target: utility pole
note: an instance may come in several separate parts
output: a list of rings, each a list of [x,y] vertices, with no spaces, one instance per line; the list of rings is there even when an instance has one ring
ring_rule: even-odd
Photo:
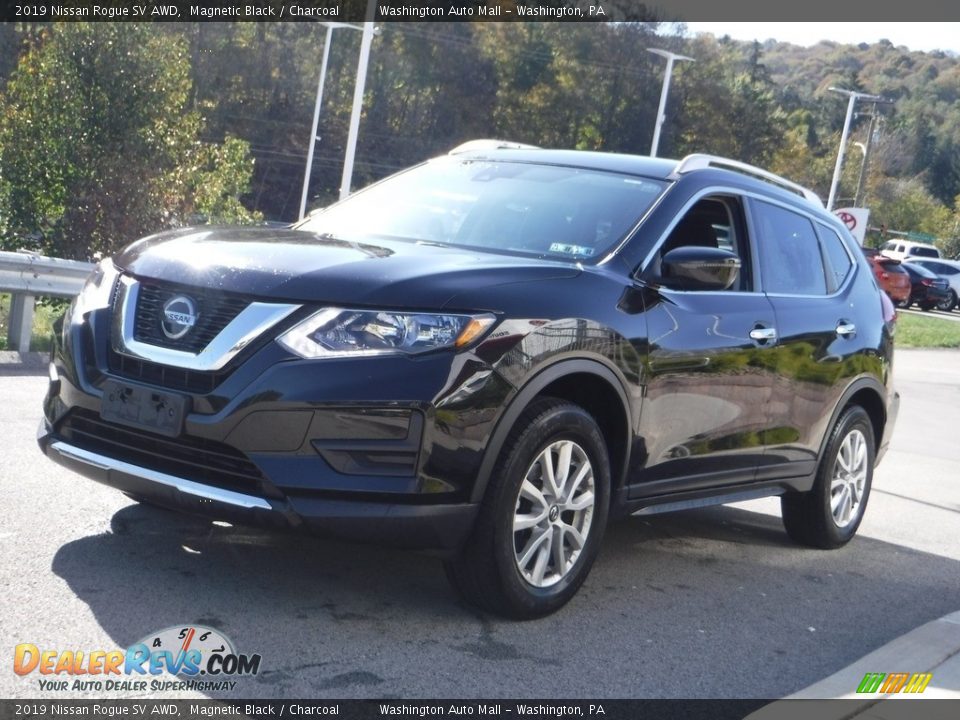
[[[863,146],[863,156],[854,199],[854,207],[861,207],[864,201],[865,183],[869,162],[873,136],[875,131],[877,111],[877,105],[875,102],[873,111],[870,115],[870,120],[866,140]]]
[[[826,208],[828,211],[832,211],[841,176],[842,167],[846,149],[850,127],[856,102],[860,99],[876,102],[888,102],[887,100],[879,96],[834,87],[830,87],[829,91],[848,96],[848,103],[843,130],[841,136],[841,140]]]

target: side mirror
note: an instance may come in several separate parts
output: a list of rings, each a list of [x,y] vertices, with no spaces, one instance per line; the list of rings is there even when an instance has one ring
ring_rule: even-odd
[[[733,253],[725,249],[699,246],[683,246],[670,251],[662,258],[660,282],[666,287],[678,290],[727,290],[737,281],[741,265],[740,259]]]

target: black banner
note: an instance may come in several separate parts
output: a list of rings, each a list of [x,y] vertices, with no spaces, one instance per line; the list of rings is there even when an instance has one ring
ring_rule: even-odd
[[[599,718],[603,720],[783,720],[839,720],[843,718],[882,717],[886,720],[953,720],[960,716],[960,700],[865,698],[844,700],[535,700],[452,700],[448,699],[392,700],[351,700],[347,699],[313,700],[154,700],[148,699],[98,700],[43,699],[23,700],[0,700],[0,720],[40,720],[88,717],[92,718],[204,720],[218,718],[261,720],[267,718],[334,718],[350,720],[379,720],[383,718],[436,718],[535,719]]]
[[[426,22],[439,21],[603,22],[608,21],[808,21],[821,20],[854,22],[875,21],[939,21],[960,20],[960,3],[946,3],[941,0],[915,0],[908,4],[882,0],[837,3],[832,0],[806,0],[801,3],[772,3],[766,0],[602,0],[157,0],[9,0],[0,5],[0,21],[40,22],[61,21],[146,21],[169,22],[244,21]]]

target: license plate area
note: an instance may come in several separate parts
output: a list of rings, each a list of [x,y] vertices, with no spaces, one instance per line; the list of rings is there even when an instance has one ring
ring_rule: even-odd
[[[109,380],[104,383],[100,415],[104,420],[172,437],[180,436],[183,426],[183,422],[187,409],[187,397],[143,386]]]

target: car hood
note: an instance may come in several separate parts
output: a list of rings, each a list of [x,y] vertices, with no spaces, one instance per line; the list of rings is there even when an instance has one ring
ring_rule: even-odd
[[[390,240],[351,241],[290,229],[202,227],[181,229],[150,236],[130,245],[112,259],[117,266],[135,277],[241,293],[265,299],[338,304],[381,305],[392,307],[441,308],[453,297],[464,292],[497,285],[575,276],[581,271],[578,264],[488,253],[474,250]]]

